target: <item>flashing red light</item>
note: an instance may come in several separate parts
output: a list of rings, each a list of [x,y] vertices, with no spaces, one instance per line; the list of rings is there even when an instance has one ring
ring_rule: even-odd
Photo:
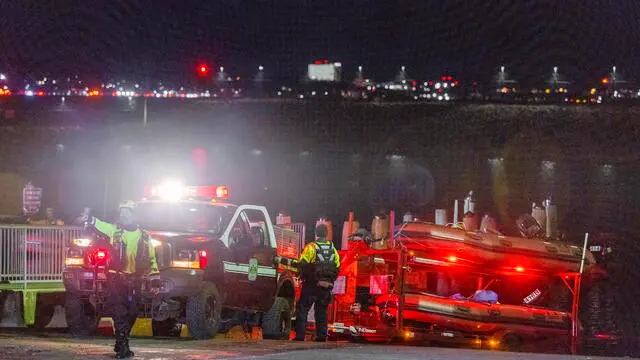
[[[447,77],[446,76],[442,76],[441,79],[442,81],[446,81],[447,79]]]
[[[446,259],[450,262],[457,262],[457,257],[455,256],[450,256]]]
[[[604,78],[601,80],[602,84],[607,84],[609,83],[609,79],[608,78]]]
[[[200,250],[198,254],[199,256],[199,266],[202,270],[203,269],[207,266],[208,262],[208,254],[206,250]]]
[[[217,187],[216,188],[216,197],[219,198],[224,198],[224,199],[228,198],[228,188],[225,186],[219,186]]]
[[[433,81],[429,81],[428,84],[429,86],[433,86],[434,82],[433,84]]]
[[[94,265],[101,264],[105,263],[108,259],[109,255],[107,251],[104,249],[99,249],[92,251],[88,256],[88,261],[89,265]]]
[[[319,65],[323,63],[322,61],[315,61],[314,64]]]
[[[524,268],[521,266],[516,266],[515,269],[516,272],[524,272]]]
[[[183,186],[179,184],[169,183],[161,184],[157,186],[153,185],[146,185],[144,189],[144,195],[148,197],[157,197],[175,200],[190,197],[206,198],[215,199],[215,198],[222,199],[227,199],[229,194],[228,186]]]
[[[454,85],[457,86],[458,86],[459,82],[458,81],[454,81]]]
[[[451,81],[453,79],[452,76],[448,76],[447,79],[449,81]]]
[[[329,62],[329,60],[324,60],[324,64],[328,64]]]

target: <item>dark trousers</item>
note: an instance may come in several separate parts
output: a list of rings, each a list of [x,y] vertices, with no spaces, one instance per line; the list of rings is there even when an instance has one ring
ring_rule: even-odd
[[[296,329],[295,340],[304,340],[307,323],[307,319],[310,308],[314,306],[315,321],[316,327],[316,340],[323,340],[327,338],[327,310],[331,300],[331,290],[319,287],[311,284],[303,283],[300,299],[297,304]]]
[[[120,347],[125,346],[128,350],[128,340],[131,329],[137,317],[140,286],[140,281],[131,276],[123,275],[109,274],[108,281],[108,306],[110,307],[115,329],[116,346],[115,351],[118,352]]]

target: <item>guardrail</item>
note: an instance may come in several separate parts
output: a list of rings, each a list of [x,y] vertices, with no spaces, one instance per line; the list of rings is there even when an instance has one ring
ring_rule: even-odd
[[[82,227],[58,226],[0,225],[0,282],[22,283],[37,282],[62,281],[62,275],[65,253],[73,238],[81,235]]]

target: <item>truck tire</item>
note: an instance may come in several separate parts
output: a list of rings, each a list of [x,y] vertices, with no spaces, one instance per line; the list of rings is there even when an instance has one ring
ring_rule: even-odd
[[[199,294],[188,298],[186,308],[186,320],[190,335],[195,339],[201,340],[214,338],[218,331],[221,320],[221,298],[215,285],[206,283]]]
[[[67,292],[65,298],[65,316],[70,333],[75,336],[88,336],[93,334],[96,332],[98,324],[100,318],[97,313],[93,305],[87,300],[80,297],[79,295]]]
[[[274,302],[270,310],[266,313],[264,315],[262,323],[263,337],[264,339],[283,340],[287,340],[289,339],[292,326],[291,315],[291,307],[289,301],[285,298],[281,297],[277,297]]]

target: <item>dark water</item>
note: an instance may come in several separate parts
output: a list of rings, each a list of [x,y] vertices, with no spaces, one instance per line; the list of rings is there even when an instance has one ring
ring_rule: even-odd
[[[637,310],[639,270],[636,259],[640,251],[635,233],[640,216],[640,167],[638,163],[640,149],[639,107],[586,107],[490,105],[377,105],[337,103],[257,102],[225,103],[148,100],[148,126],[142,127],[142,100],[84,99],[26,99],[0,105],[4,126],[0,131],[0,166],[4,172],[16,172],[45,188],[45,201],[70,215],[89,205],[99,212],[112,209],[120,199],[140,197],[142,186],[164,177],[179,177],[190,183],[228,184],[233,201],[264,204],[274,213],[284,208],[297,220],[310,222],[322,214],[340,223],[351,210],[365,226],[379,209],[414,212],[420,217],[432,219],[435,207],[447,207],[451,215],[453,199],[462,199],[468,190],[475,190],[480,211],[496,217],[505,230],[510,231],[517,215],[530,211],[531,204],[551,195],[559,207],[560,229],[577,243],[585,233],[612,232],[618,236],[617,251],[622,253],[609,280],[583,289],[583,326],[591,332],[617,332],[637,338],[640,314]]]

